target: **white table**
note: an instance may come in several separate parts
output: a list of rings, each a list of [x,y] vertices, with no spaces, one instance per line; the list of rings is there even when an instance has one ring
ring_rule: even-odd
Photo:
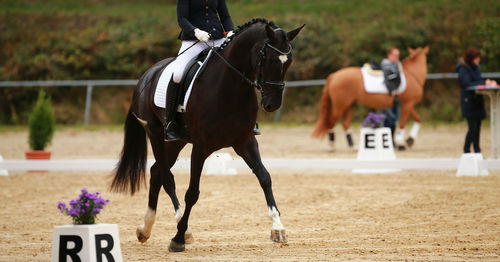
[[[493,159],[498,159],[500,156],[500,86],[492,87],[487,87],[483,86],[475,86],[467,88],[467,90],[473,90],[482,95],[487,95],[490,99],[491,113],[490,111],[491,119],[491,150]]]

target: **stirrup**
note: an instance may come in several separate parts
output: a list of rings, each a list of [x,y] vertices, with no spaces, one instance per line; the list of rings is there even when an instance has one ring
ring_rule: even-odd
[[[254,135],[261,135],[262,134],[260,130],[259,131],[258,122],[257,124],[256,122],[255,127],[253,130]]]
[[[171,121],[167,123],[164,130],[164,141],[168,142],[173,141],[179,140],[180,138],[177,133],[177,124],[173,121]]]

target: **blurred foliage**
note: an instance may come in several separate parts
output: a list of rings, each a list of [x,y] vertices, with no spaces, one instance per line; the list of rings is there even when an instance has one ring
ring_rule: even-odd
[[[428,64],[429,72],[453,72],[457,61],[467,46],[478,46],[482,51],[482,71],[500,71],[500,1],[492,0],[477,1],[455,0],[434,1],[430,0],[373,1],[353,0],[349,1],[333,0],[227,0],[235,25],[243,23],[254,17],[265,17],[274,21],[283,28],[290,30],[306,23],[306,27],[293,43],[295,61],[287,75],[287,80],[320,79],[345,66],[359,66],[371,59],[379,61],[385,56],[387,48],[395,45],[401,49],[403,58],[407,53],[406,48],[429,45]],[[153,0],[135,1],[129,0],[0,0],[0,80],[98,79],[137,79],[148,68],[156,62],[177,52],[181,42],[177,40],[179,30],[175,15],[175,0]],[[419,110],[426,119],[453,121],[461,120],[458,108],[458,91],[456,81],[431,81],[426,84],[424,98]],[[123,112],[130,98],[130,88],[95,88],[91,119],[97,123],[111,123],[123,120]],[[37,93],[35,88],[1,88],[0,93],[0,123],[26,124],[27,117]],[[321,87],[289,89],[286,95],[283,119],[287,121],[310,122],[316,120]],[[53,100],[58,123],[74,124],[83,121],[84,88],[46,88]],[[367,109],[356,109],[355,120],[361,120]],[[259,119],[272,120],[273,114],[260,114]]]
[[[29,141],[30,149],[35,150],[44,150],[46,146],[50,144],[52,140],[55,129],[55,120],[54,111],[53,111],[50,97],[47,97],[45,92],[43,90],[39,92],[37,100],[33,110],[29,117]]]

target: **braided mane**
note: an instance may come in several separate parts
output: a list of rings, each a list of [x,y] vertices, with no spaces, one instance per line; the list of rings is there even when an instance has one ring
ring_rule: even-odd
[[[233,31],[234,34],[225,42],[220,46],[220,50],[226,47],[232,40],[247,29],[253,25],[258,23],[262,23],[270,26],[274,29],[278,28],[275,23],[264,18],[253,18],[253,19],[247,22],[242,25],[237,26],[237,29]]]

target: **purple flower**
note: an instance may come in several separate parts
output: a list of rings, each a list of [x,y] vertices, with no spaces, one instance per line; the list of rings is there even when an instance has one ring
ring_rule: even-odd
[[[94,224],[96,216],[109,201],[100,196],[98,192],[93,193],[89,193],[86,188],[82,188],[81,193],[78,198],[70,201],[69,203],[70,207],[69,210],[64,202],[58,202],[57,208],[61,211],[60,212],[72,217],[74,224]]]
[[[362,126],[363,127],[377,128],[383,126],[383,122],[386,116],[384,115],[386,114],[378,114],[371,112],[370,111],[368,115],[364,120]]]
[[[61,214],[65,212],[66,210],[67,212],[67,208],[65,203],[63,202],[58,202],[57,208],[59,209]]]

